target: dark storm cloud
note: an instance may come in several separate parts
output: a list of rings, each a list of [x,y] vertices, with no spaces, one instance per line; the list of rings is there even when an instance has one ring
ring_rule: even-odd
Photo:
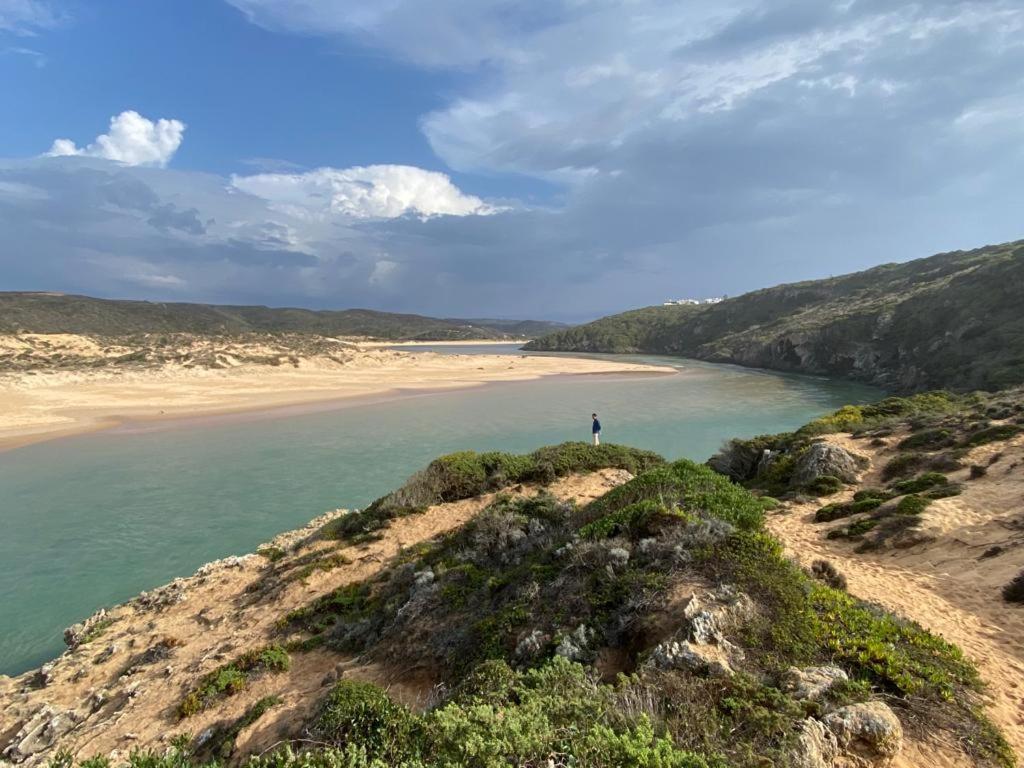
[[[885,2],[881,0],[687,3],[653,0],[543,3],[543,15],[510,11],[507,2],[451,0],[425,7],[411,0],[376,5],[310,0],[232,0],[260,24],[290,33],[341,35],[426,67],[462,69],[466,86],[446,107],[422,118],[422,129],[443,162],[458,171],[531,175],[560,185],[559,198],[544,208],[471,199],[455,188],[436,187],[459,215],[419,215],[412,209],[385,219],[360,196],[399,197],[388,183],[424,183],[424,174],[309,172],[281,165],[249,181],[76,158],[48,158],[0,166],[0,221],[5,237],[0,259],[5,286],[95,290],[114,284],[147,296],[340,306],[365,305],[442,314],[583,317],[678,296],[734,293],[774,282],[818,276],[1021,236],[1024,100],[1024,12],[1018,2]]]

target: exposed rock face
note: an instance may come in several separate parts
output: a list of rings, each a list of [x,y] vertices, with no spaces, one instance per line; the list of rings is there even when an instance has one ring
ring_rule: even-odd
[[[866,459],[839,446],[826,442],[819,442],[811,445],[797,460],[791,480],[791,486],[795,488],[804,486],[823,476],[832,476],[848,483],[856,482],[860,473],[869,464]]]
[[[803,669],[792,668],[788,670],[784,684],[784,688],[799,700],[818,700],[837,684],[848,680],[848,676],[843,669],[833,666],[825,666],[823,667],[810,667]]]
[[[48,705],[44,705],[21,728],[4,751],[2,756],[14,763],[20,763],[31,757],[52,747],[60,736],[64,735],[77,725],[80,719],[75,713],[59,711]]]
[[[743,659],[743,651],[728,641],[724,633],[750,618],[754,607],[750,598],[726,586],[703,597],[693,594],[682,614],[687,622],[684,637],[676,637],[660,643],[651,651],[650,662],[661,669],[685,669],[714,676],[727,676],[733,674],[733,665]]]
[[[794,747],[791,754],[791,762],[792,768],[832,768],[839,755],[838,741],[835,734],[820,721],[812,718],[803,721]]]
[[[556,654],[573,661],[583,661],[592,655],[591,645],[595,632],[581,623],[573,633],[566,635],[561,641],[555,650]]]
[[[899,753],[903,743],[903,731],[899,720],[890,708],[882,702],[874,701],[847,706],[826,715],[824,722],[835,735],[842,750],[849,755],[871,765],[886,765]]]
[[[73,625],[65,629],[63,635],[64,641],[69,649],[74,649],[81,645],[98,626],[107,620],[108,617],[106,609],[101,609],[82,622]]]

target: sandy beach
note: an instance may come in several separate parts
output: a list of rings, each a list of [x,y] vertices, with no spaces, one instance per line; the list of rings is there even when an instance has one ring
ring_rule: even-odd
[[[158,352],[145,344],[107,341],[72,335],[30,335],[0,337],[0,451],[46,439],[116,426],[126,421],[192,417],[268,409],[401,392],[414,393],[569,374],[670,373],[672,369],[608,361],[548,356],[439,354],[428,352],[409,353],[341,339],[318,339],[297,344],[289,341],[184,339],[163,340]]]

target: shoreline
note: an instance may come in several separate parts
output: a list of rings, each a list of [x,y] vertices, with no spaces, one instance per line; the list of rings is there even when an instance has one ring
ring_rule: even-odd
[[[47,413],[53,420],[6,427],[0,424],[0,453],[54,440],[96,433],[126,434],[191,425],[199,426],[275,418],[377,404],[497,384],[523,383],[549,377],[674,375],[680,372],[670,367],[598,361],[570,357],[538,356],[524,359],[544,364],[522,366],[516,372],[488,370],[481,366],[466,371],[465,361],[488,360],[492,369],[524,358],[502,355],[480,357],[465,356],[462,366],[443,364],[429,368],[418,364],[405,369],[384,371],[370,381],[346,379],[343,371],[286,371],[270,368],[227,373],[205,371],[178,379],[159,371],[108,377],[69,385],[71,389],[93,386],[125,390],[118,402],[92,407],[83,402],[64,404]],[[13,396],[46,391],[46,386],[21,390],[0,383],[0,404],[7,405]],[[162,384],[152,401],[135,402],[143,389]],[[294,378],[308,377],[305,388],[288,387]],[[199,393],[175,391],[200,382]],[[231,392],[217,391],[217,386],[227,383],[235,387]],[[392,375],[402,372],[421,374],[403,377]],[[434,362],[456,359],[438,356]],[[200,384],[208,379],[209,388]]]

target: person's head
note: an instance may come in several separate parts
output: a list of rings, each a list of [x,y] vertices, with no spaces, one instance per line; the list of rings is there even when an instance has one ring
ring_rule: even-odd
[[[597,419],[597,415],[596,413],[592,413],[592,419]]]

